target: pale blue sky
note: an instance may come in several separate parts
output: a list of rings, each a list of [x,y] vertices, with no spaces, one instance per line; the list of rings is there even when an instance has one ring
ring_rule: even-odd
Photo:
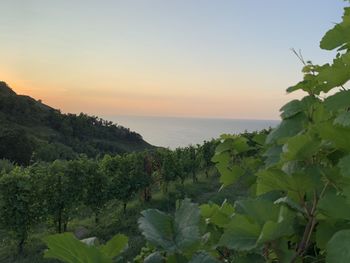
[[[0,0],[0,79],[8,82],[19,92],[34,96],[64,111],[85,112],[101,115],[112,114],[221,117],[269,119],[278,118],[278,109],[294,95],[285,96],[285,89],[301,79],[301,65],[289,48],[301,49],[304,57],[318,63],[328,62],[334,54],[318,49],[319,41],[325,32],[340,20],[346,2],[335,0],[230,0],[98,0],[53,1],[43,0]]]

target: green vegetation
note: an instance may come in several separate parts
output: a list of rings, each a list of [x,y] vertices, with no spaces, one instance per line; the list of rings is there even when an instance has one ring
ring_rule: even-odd
[[[61,235],[55,235],[49,236],[44,239],[48,246],[49,250],[45,252],[45,258],[53,258],[61,260],[67,262],[71,263],[80,262],[92,263],[96,262],[105,263],[112,263],[114,258],[118,256],[127,246],[128,238],[123,235],[116,235],[104,245],[95,246],[97,245],[90,243],[95,240],[86,240],[82,242],[75,238],[73,234],[69,233],[66,233]]]
[[[249,188],[249,195],[231,205],[225,201],[221,206],[210,204],[197,205],[185,199],[178,207],[173,217],[156,210],[147,210],[142,213],[139,226],[152,249],[144,262],[291,262],[316,262],[339,263],[350,262],[350,196],[349,192],[350,128],[350,94],[344,85],[350,80],[350,7],[345,9],[342,22],[326,33],[320,44],[321,48],[328,50],[336,49],[337,53],[333,63],[320,66],[304,61],[301,55],[296,53],[304,64],[304,80],[292,87],[288,88],[288,92],[303,90],[308,94],[300,100],[293,100],[281,108],[282,123],[265,137],[261,133],[251,139],[257,144],[252,146],[246,137],[238,136],[224,135],[213,159],[221,175],[220,180],[224,188],[232,185],[244,178]]]
[[[210,144],[214,149],[218,142],[214,140],[201,145],[179,148],[174,151],[163,149],[119,155],[107,155],[99,159],[90,159],[85,156],[80,156],[73,160],[57,160],[51,163],[38,162],[26,167],[19,167],[6,160],[1,160],[0,190],[0,232],[3,240],[0,246],[0,262],[47,262],[41,257],[45,247],[43,240],[48,240],[45,236],[50,233],[62,233],[68,231],[77,232],[77,237],[97,236],[101,241],[111,239],[115,233],[122,233],[130,237],[129,247],[123,255],[129,259],[134,258],[145,244],[144,239],[140,239],[141,234],[137,227],[137,221],[141,211],[147,208],[164,208],[169,211],[173,211],[175,207],[175,200],[186,196],[199,201],[208,201],[217,190],[219,186],[217,177],[213,165],[207,168],[203,156],[204,145]],[[203,177],[204,170],[210,170],[210,178]],[[197,182],[193,184],[193,171],[197,171],[195,175]],[[86,233],[79,234],[80,228]],[[60,236],[55,236],[58,241]],[[67,238],[64,234],[61,238]],[[177,165],[181,163],[188,165]]]
[[[321,42],[321,49],[336,50],[337,54],[332,63],[319,66],[303,60],[302,56],[296,53],[304,65],[304,79],[286,91],[302,90],[307,93],[303,99],[291,101],[281,108],[282,123],[274,130],[236,135],[222,135],[220,139],[171,151],[167,149],[156,149],[119,155],[109,155],[93,159],[83,155],[68,161],[62,158],[51,163],[38,162],[27,167],[19,167],[6,160],[0,162],[0,232],[3,237],[0,253],[5,262],[45,262],[42,256],[46,244],[48,248],[44,256],[67,262],[138,262],[154,263],[171,262],[177,263],[196,262],[253,262],[310,263],[314,262],[343,263],[350,262],[350,92],[345,85],[350,79],[350,6],[345,11],[342,22],[326,33]],[[85,237],[97,237],[103,241],[111,240],[101,245],[93,238],[77,241]],[[46,235],[53,232],[75,231],[76,237],[69,233]],[[21,142],[30,144],[30,137],[22,138]],[[9,251],[15,246],[17,250],[16,256]],[[78,226],[87,228],[76,231]]]
[[[76,158],[79,154],[85,154],[89,157],[94,157],[105,154],[117,154],[148,149],[153,147],[145,142],[140,135],[125,128],[94,116],[89,116],[82,113],[78,115],[72,114],[65,114],[27,96],[18,95],[8,87],[6,83],[0,81],[0,159],[7,159],[21,165],[27,165],[39,161],[45,161],[49,162],[59,159],[63,159],[68,160]]]

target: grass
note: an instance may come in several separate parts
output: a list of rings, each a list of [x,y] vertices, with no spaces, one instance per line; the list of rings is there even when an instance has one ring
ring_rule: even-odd
[[[79,227],[85,227],[89,232],[89,236],[97,236],[101,241],[105,241],[109,239],[117,233],[123,233],[129,237],[129,247],[124,253],[124,257],[130,261],[139,253],[141,248],[145,245],[145,241],[138,229],[137,221],[140,216],[140,212],[149,208],[155,208],[171,214],[175,209],[175,203],[177,199],[190,198],[192,201],[200,204],[208,202],[212,202],[220,204],[226,199],[231,202],[241,198],[246,195],[246,188],[239,184],[235,186],[229,187],[219,190],[221,185],[214,169],[208,179],[202,172],[198,176],[199,181],[193,184],[191,179],[187,179],[183,186],[179,183],[175,182],[169,185],[168,193],[165,193],[158,188],[153,189],[153,193],[152,200],[147,203],[141,202],[137,197],[128,204],[127,211],[124,216],[121,203],[117,202],[111,202],[102,213],[99,224],[95,225],[94,216],[86,216],[88,211],[82,211],[81,216],[72,220],[67,229],[72,232]],[[32,234],[25,247],[25,255],[20,257],[15,254],[16,248],[15,244],[9,240],[0,240],[0,262],[27,263],[52,263],[57,261],[43,258],[43,253],[45,246],[41,240],[42,237],[49,234],[46,229],[41,229]],[[3,236],[1,232],[0,236]]]

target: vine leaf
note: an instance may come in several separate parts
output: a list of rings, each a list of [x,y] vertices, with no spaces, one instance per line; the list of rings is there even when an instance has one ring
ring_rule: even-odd
[[[240,167],[237,165],[235,165],[231,168],[221,169],[222,173],[220,177],[220,182],[224,185],[222,186],[227,186],[233,184],[237,179],[243,175],[245,171]]]
[[[281,108],[280,111],[282,112],[281,115],[282,119],[286,119],[294,116],[299,113],[303,111],[304,109],[302,102],[299,100],[292,100]]]
[[[273,130],[269,134],[267,137],[266,142],[267,144],[271,144],[276,142],[279,143],[283,142],[283,139],[296,135],[303,130],[305,121],[305,115],[301,113],[299,113],[292,118],[286,119],[281,122],[278,127]]]
[[[116,235],[104,245],[100,246],[99,249],[103,254],[109,256],[107,257],[113,258],[117,256],[126,248],[128,243],[128,239],[125,235],[119,234],[117,235]]]
[[[340,114],[339,114],[336,118],[333,123],[335,125],[339,125],[345,127],[350,128],[350,112],[344,112]]]
[[[288,139],[287,143],[283,145],[283,151],[282,158],[287,161],[296,160],[302,160],[310,157],[316,153],[319,149],[320,142],[315,138],[314,138],[308,134],[304,134],[302,135],[298,135]]]
[[[139,227],[146,238],[149,242],[156,246],[164,249],[165,251],[173,253],[178,252],[182,252],[193,245],[200,240],[199,229],[200,210],[197,204],[191,203],[189,199],[184,199],[175,213],[175,217],[173,217],[155,209],[149,209],[142,212],[142,217],[138,220]]]
[[[321,138],[332,143],[333,143],[334,146],[344,150],[349,151],[350,149],[350,129],[340,126],[335,126],[331,123],[327,122],[326,123],[318,124],[316,128]]]
[[[87,245],[75,238],[72,233],[66,233],[53,235],[48,236],[43,239],[47,245],[49,249],[45,252],[44,257],[58,259],[64,262],[71,263],[92,263],[96,262],[105,263],[112,263],[112,258],[109,257],[101,252],[98,248],[91,246]]]
[[[350,155],[348,155],[346,156],[341,159],[340,160],[338,164],[338,166],[340,169],[342,175],[346,177],[350,177]]]
[[[326,109],[332,111],[337,111],[343,109],[343,110],[350,106],[350,90],[346,91],[341,91],[333,95],[326,98],[324,102]]]
[[[318,205],[318,207],[319,211],[323,213],[326,216],[333,219],[341,219],[350,220],[350,205],[345,197],[335,194],[337,193],[330,192],[325,195],[320,201]]]
[[[340,23],[335,25],[334,28],[328,31],[323,38],[320,43],[320,47],[323,49],[328,50],[332,50],[336,48],[340,48],[349,43],[350,41],[350,8],[346,7],[348,8],[343,9],[345,10],[343,17],[343,21]]]
[[[256,241],[258,240],[261,230],[260,225],[256,223],[251,221],[247,216],[237,214],[232,217],[231,223],[227,227],[219,242],[219,245],[224,246],[230,249],[235,249],[241,251],[247,251],[256,248]]]
[[[141,229],[142,233],[149,242],[162,248],[169,251],[176,251],[176,245],[174,241],[173,224],[173,220],[171,216],[164,213],[158,210],[154,209],[149,209],[141,212],[142,216],[138,221],[140,230]]]
[[[216,204],[205,204],[200,206],[201,212],[201,216],[205,219],[207,224],[211,223],[220,227],[224,227],[229,223],[234,212],[234,207],[228,203],[226,201],[221,207]]]
[[[316,236],[316,241],[317,247],[321,249],[325,249],[329,241],[336,232],[344,229],[344,225],[342,225],[343,221],[338,221],[338,224],[336,223],[323,220],[324,221],[321,221],[317,227],[315,238]]]
[[[350,242],[350,231],[349,229],[347,230],[342,230],[335,233],[327,245],[327,251],[326,262],[329,263],[346,263],[350,262],[350,248],[349,244]]]

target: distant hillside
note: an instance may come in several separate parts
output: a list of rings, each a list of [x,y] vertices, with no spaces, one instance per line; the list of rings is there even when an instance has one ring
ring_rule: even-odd
[[[4,158],[9,159],[20,164],[27,164],[36,160],[51,161],[57,159],[69,159],[73,158],[78,154],[85,154],[92,157],[107,153],[112,154],[143,150],[153,147],[142,139],[141,135],[131,131],[128,129],[97,117],[84,114],[63,114],[58,110],[44,104],[28,96],[18,95],[4,82],[0,82],[0,159]]]

